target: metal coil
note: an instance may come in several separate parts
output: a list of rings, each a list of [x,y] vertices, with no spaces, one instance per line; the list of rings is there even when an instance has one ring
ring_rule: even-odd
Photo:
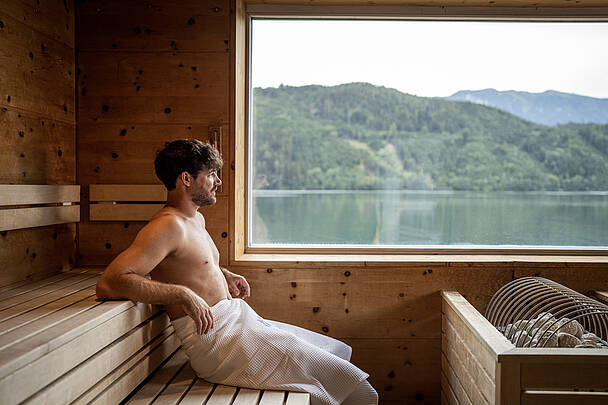
[[[508,283],[498,290],[491,299],[485,315],[489,321],[518,347],[558,347],[555,341],[562,347],[593,347],[590,341],[594,340],[596,348],[608,348],[608,306],[596,301],[551,280],[539,277],[524,277]],[[566,335],[576,336],[581,343],[574,346],[567,346],[569,339],[574,345],[575,340]],[[565,346],[561,346],[563,340]]]

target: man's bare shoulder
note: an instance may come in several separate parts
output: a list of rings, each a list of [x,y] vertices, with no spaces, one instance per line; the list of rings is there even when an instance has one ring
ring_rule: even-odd
[[[155,214],[139,233],[146,235],[153,234],[153,236],[165,238],[175,238],[179,239],[184,234],[185,228],[185,216],[178,211],[167,207],[165,207]]]

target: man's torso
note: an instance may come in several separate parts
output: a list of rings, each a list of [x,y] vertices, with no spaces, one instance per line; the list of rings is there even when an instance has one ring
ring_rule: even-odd
[[[150,274],[153,280],[166,283],[183,285],[189,288],[202,298],[211,306],[223,299],[231,299],[226,280],[219,266],[219,253],[213,241],[204,226],[204,219],[199,212],[195,218],[188,218],[178,214],[173,208],[165,207],[153,217],[151,221],[163,215],[173,215],[183,227],[184,234],[183,243],[161,262]],[[166,309],[171,319],[175,319],[186,315],[180,305],[166,305]]]

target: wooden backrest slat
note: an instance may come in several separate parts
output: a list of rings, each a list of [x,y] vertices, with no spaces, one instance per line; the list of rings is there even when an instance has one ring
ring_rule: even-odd
[[[46,204],[68,202],[80,202],[80,185],[12,185],[0,184],[0,206],[39,204]]]
[[[123,201],[144,202],[162,202],[166,201],[167,191],[163,185],[131,184],[91,184],[89,187],[89,200],[93,202],[119,202]]]
[[[89,207],[89,219],[92,221],[147,221],[157,212],[162,208],[164,204],[137,204],[91,204]]]
[[[44,207],[40,207],[0,210],[0,231],[4,231],[44,226],[65,223],[80,222],[80,205],[65,205],[67,206]]]
[[[236,397],[232,405],[257,405],[259,401],[261,394],[261,390],[255,390],[251,389],[241,388],[238,392]]]

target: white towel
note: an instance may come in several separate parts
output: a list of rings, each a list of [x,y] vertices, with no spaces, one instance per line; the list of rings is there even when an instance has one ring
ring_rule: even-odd
[[[194,369],[199,377],[211,382],[257,389],[267,389],[309,392],[311,396],[311,405],[339,405],[362,382],[370,376],[347,361],[279,327],[273,325],[262,318],[242,299],[221,300],[211,308],[214,318],[214,328],[206,334],[198,335],[193,320],[187,316],[172,321],[175,330],[180,339]]]

